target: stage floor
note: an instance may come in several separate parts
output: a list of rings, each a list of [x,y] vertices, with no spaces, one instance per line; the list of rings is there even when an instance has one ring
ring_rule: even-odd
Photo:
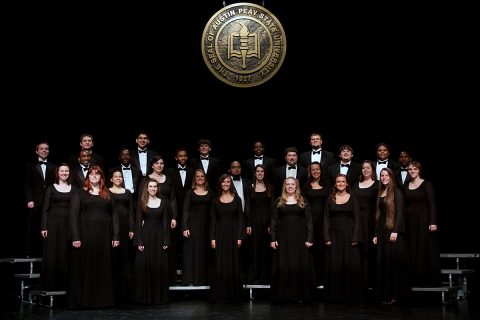
[[[108,309],[90,310],[69,310],[62,307],[55,307],[51,309],[36,305],[22,304],[16,301],[9,301],[5,299],[0,301],[0,319],[61,319],[78,320],[85,319],[92,320],[96,319],[135,320],[164,319],[230,319],[234,320],[257,319],[360,319],[390,320],[397,319],[422,320],[432,320],[436,319],[447,320],[453,319],[458,320],[473,319],[468,307],[468,300],[460,300],[444,305],[440,303],[431,303],[423,304],[413,303],[397,306],[389,306],[371,303],[353,306],[341,304],[317,303],[307,305],[299,304],[293,304],[283,305],[272,303],[267,299],[257,299],[243,303],[219,305],[206,302],[202,299],[194,296],[174,300],[166,305],[148,306],[124,305]]]

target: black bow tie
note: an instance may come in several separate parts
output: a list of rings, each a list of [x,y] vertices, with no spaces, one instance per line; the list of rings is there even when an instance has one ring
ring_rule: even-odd
[[[89,167],[83,167],[83,171],[88,171],[89,169]]]
[[[408,171],[408,169],[406,168],[401,168],[400,171]]]
[[[311,152],[315,155],[316,154],[320,154],[321,151],[320,150],[318,151],[313,151]]]
[[[131,168],[129,167],[122,167],[122,170],[131,170]]]
[[[264,159],[263,158],[263,156],[256,156],[253,158],[260,160]]]
[[[186,169],[184,168],[178,167],[178,170],[181,171],[186,171]]]
[[[341,167],[345,167],[349,168],[350,166],[350,164],[343,164],[342,162]]]
[[[240,180],[240,176],[232,176],[233,180],[235,181],[239,181]]]
[[[200,157],[201,160],[207,160],[208,162],[209,158],[210,157]]]
[[[40,165],[45,164],[43,165],[47,165],[47,163],[48,162],[44,161],[39,160],[38,162]]]
[[[294,169],[295,171],[296,167],[297,166],[290,166],[289,165],[288,170]]]
[[[148,151],[146,150],[138,150],[138,153],[145,153]]]
[[[387,164],[387,160],[383,161],[377,161],[378,164]]]

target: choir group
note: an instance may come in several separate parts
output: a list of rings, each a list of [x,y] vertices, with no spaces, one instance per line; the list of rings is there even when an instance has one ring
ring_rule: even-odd
[[[43,256],[40,284],[43,290],[66,290],[69,308],[101,308],[123,303],[162,304],[169,302],[169,287],[173,285],[210,286],[206,299],[220,303],[244,300],[243,284],[269,284],[273,301],[307,302],[317,300],[353,303],[365,302],[366,294],[373,291],[380,302],[392,304],[407,296],[412,286],[433,286],[441,283],[435,202],[432,184],[421,177],[422,167],[418,161],[413,161],[407,151],[401,151],[398,161],[391,159],[389,145],[380,142],[376,148],[376,159],[356,163],[352,161],[354,151],[350,145],[342,145],[338,151],[338,161],[333,153],[322,148],[322,135],[313,132],[310,137],[311,150],[301,153],[294,147],[285,148],[285,163],[279,167],[273,158],[267,156],[262,142],[254,142],[250,159],[231,161],[225,171],[220,160],[211,155],[211,142],[205,138],[197,141],[198,155],[189,160],[186,149],[180,147],[175,154],[176,165],[166,170],[163,156],[147,148],[150,139],[146,132],[140,132],[136,138],[137,149],[120,149],[117,166],[105,171],[103,157],[93,152],[93,137],[87,133],[80,137],[81,150],[65,162],[55,165],[48,161],[49,144],[43,141],[37,145],[35,162],[27,164],[25,190],[28,211],[26,249],[29,255]]]

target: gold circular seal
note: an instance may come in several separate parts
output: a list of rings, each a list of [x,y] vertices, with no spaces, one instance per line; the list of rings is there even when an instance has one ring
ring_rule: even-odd
[[[264,83],[277,73],[283,63],[286,52],[286,39],[284,30],[280,22],[271,12],[256,4],[248,3],[236,3],[224,7],[213,15],[205,26],[202,37],[202,54],[205,62],[212,73],[219,79],[227,84],[238,87],[251,87]]]

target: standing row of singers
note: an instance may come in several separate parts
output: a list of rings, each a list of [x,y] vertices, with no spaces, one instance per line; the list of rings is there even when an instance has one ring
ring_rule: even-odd
[[[432,186],[420,177],[421,164],[413,161],[408,168],[411,182],[402,190],[395,188],[395,176],[391,169],[385,168],[380,171],[380,182],[375,182],[372,163],[366,160],[362,166],[363,181],[358,183],[359,190],[376,186],[380,191],[371,193],[367,201],[359,200],[354,191],[352,195],[346,174],[337,174],[333,188],[321,181],[321,163],[313,163],[309,168],[309,180],[301,191],[299,179],[288,176],[284,180],[280,197],[276,198],[267,179],[264,165],[256,165],[254,182],[243,182],[239,161],[233,161],[229,173],[219,177],[216,194],[209,191],[207,177],[202,170],[196,170],[192,187],[186,193],[183,205],[182,230],[184,254],[184,283],[211,284],[211,300],[220,302],[233,301],[241,297],[241,284],[246,280],[255,283],[271,282],[274,298],[281,300],[307,301],[312,298],[313,290],[320,280],[325,284],[328,299],[334,301],[359,301],[373,267],[377,279],[375,287],[383,300],[392,303],[406,292],[414,268],[418,279],[426,279],[421,275],[435,264],[424,263],[435,248],[432,234],[436,229]],[[176,201],[161,191],[169,177],[154,169],[164,167],[161,157],[152,164],[153,173],[142,181],[141,194],[137,202],[123,186],[123,170],[112,171],[110,190],[100,166],[89,167],[84,186],[76,191],[69,183],[69,168],[65,163],[56,169],[56,181],[44,194],[42,235],[46,239],[42,281],[52,281],[48,274],[67,274],[70,307],[101,307],[113,304],[113,285],[120,286],[125,290],[115,290],[117,302],[130,298],[139,303],[164,303],[168,301],[168,287],[171,282],[169,259],[176,257],[169,252],[172,241],[172,231],[176,226]],[[321,190],[325,196],[315,197],[313,190]],[[376,255],[374,268],[369,262],[374,251]],[[360,212],[368,201],[369,212]],[[407,199],[407,216],[403,196]],[[68,266],[60,272],[59,265]],[[133,269],[128,272],[133,257]],[[370,243],[376,244],[376,250],[371,248]],[[366,180],[370,186],[360,185]],[[407,241],[410,236],[417,241]],[[271,263],[260,261],[267,258]],[[131,238],[134,246],[128,245]]]

